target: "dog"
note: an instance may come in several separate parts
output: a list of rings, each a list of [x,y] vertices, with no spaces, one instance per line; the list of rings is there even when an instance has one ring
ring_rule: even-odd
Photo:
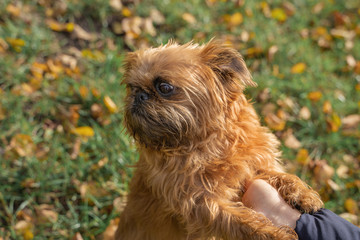
[[[297,239],[296,233],[288,227],[276,227],[264,215],[244,206],[241,200],[249,181],[256,179],[263,179],[273,186],[288,204],[304,213],[317,212],[323,205],[318,194],[296,176],[284,172],[280,159],[279,142],[269,129],[261,125],[258,117],[252,105],[246,98],[243,92],[246,87],[256,86],[241,55],[235,50],[219,42],[212,40],[206,44],[200,45],[190,42],[182,46],[172,41],[157,48],[152,48],[129,53],[125,60],[125,70],[123,82],[127,90],[124,107],[124,123],[127,133],[134,138],[139,154],[139,159],[130,186],[127,204],[121,215],[115,239],[120,240],[135,240],[236,239]]]

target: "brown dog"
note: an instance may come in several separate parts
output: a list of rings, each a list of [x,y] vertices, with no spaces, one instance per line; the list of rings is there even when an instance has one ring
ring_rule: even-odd
[[[126,59],[126,71],[124,81],[127,87],[127,93],[125,111],[125,123],[127,130],[135,139],[140,155],[130,187],[127,206],[122,214],[116,236],[117,240],[166,240],[189,239],[297,239],[296,233],[288,227],[278,228],[262,215],[244,206],[241,201],[245,186],[249,180],[260,178],[269,182],[291,206],[305,212],[316,212],[322,205],[319,195],[305,184],[297,177],[283,172],[280,162],[279,141],[266,127],[262,127],[252,105],[246,100],[243,91],[246,86],[256,86],[240,54],[236,51],[221,44],[212,41],[207,44],[200,46],[190,43],[183,46],[172,43],[159,47],[130,53]]]

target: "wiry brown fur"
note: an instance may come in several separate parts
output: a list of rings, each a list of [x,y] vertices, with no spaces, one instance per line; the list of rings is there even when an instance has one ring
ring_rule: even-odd
[[[315,212],[323,205],[317,193],[312,190],[297,177],[283,172],[280,162],[279,142],[267,128],[260,125],[259,120],[251,104],[246,100],[243,91],[246,86],[255,86],[243,60],[238,52],[221,44],[212,41],[202,46],[194,44],[179,45],[172,43],[156,48],[138,51],[127,56],[124,82],[128,90],[125,109],[125,123],[127,131],[135,138],[140,155],[130,187],[127,206],[122,214],[116,236],[118,240],[234,239],[297,239],[295,232],[288,227],[278,228],[262,215],[244,206],[241,201],[245,186],[249,180],[257,178],[264,179],[277,189],[281,195],[290,205],[304,212]],[[168,97],[161,96],[154,86],[154,82],[160,79],[175,86],[174,94]],[[149,98],[139,103],[135,103],[135,96],[140,92],[145,92]]]

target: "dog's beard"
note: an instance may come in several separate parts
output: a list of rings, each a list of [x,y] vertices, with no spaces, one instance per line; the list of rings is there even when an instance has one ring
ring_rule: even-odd
[[[128,104],[125,114],[125,125],[129,134],[131,134],[137,142],[146,147],[155,149],[164,148],[177,148],[180,146],[190,142],[190,138],[195,134],[193,130],[195,125],[195,120],[189,110],[183,106],[174,104],[165,106],[161,104],[154,105],[149,103],[139,104],[141,105]]]

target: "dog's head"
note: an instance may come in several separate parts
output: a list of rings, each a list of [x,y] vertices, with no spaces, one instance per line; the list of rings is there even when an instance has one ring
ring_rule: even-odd
[[[190,43],[183,45],[172,43],[160,47],[129,53],[126,58],[125,75],[123,82],[127,87],[127,93],[125,101],[125,125],[128,131],[139,144],[154,149],[174,149],[192,145],[198,141],[205,141],[212,131],[223,127],[223,119],[232,103],[238,99],[246,86],[256,86],[240,54],[235,50],[217,42],[212,41],[207,44],[200,46]]]

